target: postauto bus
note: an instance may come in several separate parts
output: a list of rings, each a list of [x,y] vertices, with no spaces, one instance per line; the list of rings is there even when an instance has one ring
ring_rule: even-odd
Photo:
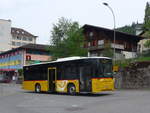
[[[24,73],[23,89],[38,92],[44,91],[49,92],[65,92],[71,94],[86,92],[91,93],[98,93],[104,91],[110,91],[114,90],[114,81],[112,73],[112,59],[111,59],[107,57],[67,57],[69,58],[64,58],[54,61],[46,63],[36,64],[26,66],[25,65],[23,69]]]

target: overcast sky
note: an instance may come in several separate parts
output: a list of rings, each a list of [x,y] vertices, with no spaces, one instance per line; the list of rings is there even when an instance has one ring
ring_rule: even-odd
[[[133,22],[136,22],[143,23],[145,8],[147,0],[0,0],[0,18],[3,19],[10,19],[12,22],[12,27],[17,27],[22,28],[37,36],[38,36],[37,44],[38,43],[45,44],[49,44],[50,36],[50,32],[52,29],[52,25],[57,22],[58,18],[63,17],[67,18],[68,19],[72,19],[72,21],[78,21],[80,25],[88,24],[103,27],[112,29],[113,27],[113,19],[112,15],[110,11],[106,6],[102,5],[103,2],[107,2],[112,8],[115,14],[116,20],[116,27],[120,27],[125,25],[129,25]]]

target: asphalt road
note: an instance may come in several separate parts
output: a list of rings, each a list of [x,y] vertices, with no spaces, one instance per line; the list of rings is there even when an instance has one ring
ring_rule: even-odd
[[[150,113],[150,90],[123,90],[111,92],[105,92],[98,94],[81,94],[76,96],[72,96],[65,94],[57,94],[45,93],[37,94],[35,93],[22,90],[20,85],[16,85],[10,84],[9,85],[5,84],[0,84],[0,113]]]

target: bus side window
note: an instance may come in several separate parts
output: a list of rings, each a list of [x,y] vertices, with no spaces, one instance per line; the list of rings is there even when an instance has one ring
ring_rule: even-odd
[[[72,75],[70,75],[72,79],[74,79],[78,78],[78,71],[77,67],[73,66],[72,68],[71,66],[70,74]]]
[[[66,79],[76,79],[78,75],[78,71],[77,67],[76,67],[72,65],[70,66],[65,66],[65,68],[63,70],[63,77]]]
[[[34,70],[32,69],[27,70],[24,74],[24,79],[27,80],[35,80],[33,79],[34,77]]]
[[[71,75],[71,67],[67,67],[66,66],[65,71],[64,77],[67,79],[71,79],[72,78]]]
[[[43,67],[41,71],[40,70],[40,75],[41,79],[46,80],[47,80],[47,69],[43,69]]]

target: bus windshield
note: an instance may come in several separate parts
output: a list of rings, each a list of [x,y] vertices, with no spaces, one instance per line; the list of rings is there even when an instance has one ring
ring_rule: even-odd
[[[105,60],[107,59],[103,60],[102,61],[102,68],[103,76],[106,77],[112,77],[112,65],[111,60]]]
[[[99,59],[101,60],[97,60],[97,65],[95,71],[95,77],[112,77],[112,60],[110,59]]]

